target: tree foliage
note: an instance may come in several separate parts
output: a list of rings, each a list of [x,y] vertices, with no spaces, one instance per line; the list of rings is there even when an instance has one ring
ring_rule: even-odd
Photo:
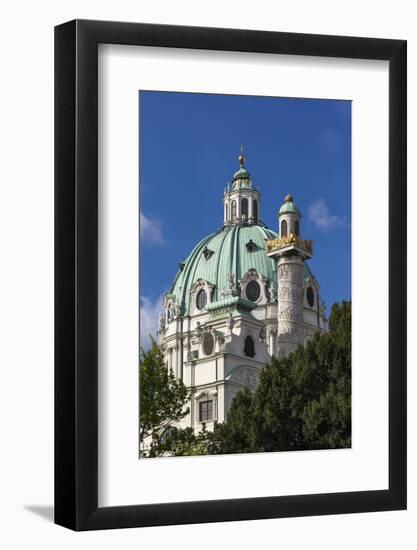
[[[142,456],[157,456],[162,452],[160,448],[161,444],[160,438],[165,426],[180,421],[190,410],[185,406],[189,398],[189,393],[182,381],[176,378],[172,370],[168,369],[164,363],[163,352],[153,339],[150,350],[146,352],[141,348],[139,369],[140,383],[140,426],[139,430],[140,440],[143,444],[145,437],[152,442],[141,452]]]
[[[351,447],[351,302],[342,302],[333,306],[329,322],[329,332],[313,336],[304,347],[300,346],[288,356],[280,359],[272,358],[271,362],[262,370],[259,383],[254,393],[246,388],[240,391],[231,404],[226,423],[216,425],[213,432],[208,434],[207,450],[211,454],[300,450]]]
[[[171,427],[167,430],[167,434],[160,439],[157,451],[160,456],[168,455],[171,456],[191,456],[204,455],[208,454],[208,433],[204,423],[202,429],[198,434],[195,434],[193,429],[190,427],[185,428]]]
[[[140,375],[141,389],[141,437],[152,436],[152,443],[146,456],[170,455],[175,456],[339,448],[351,447],[351,302],[342,302],[333,305],[329,321],[329,332],[314,335],[304,346],[300,346],[292,353],[280,359],[272,358],[271,362],[262,369],[259,384],[253,392],[246,387],[239,391],[231,404],[226,423],[215,423],[213,432],[204,429],[196,435],[191,427],[182,429],[173,425],[188,413],[185,405],[189,397],[186,388],[164,365],[162,352],[154,342],[150,351],[141,355]],[[161,438],[163,426],[171,426]]]

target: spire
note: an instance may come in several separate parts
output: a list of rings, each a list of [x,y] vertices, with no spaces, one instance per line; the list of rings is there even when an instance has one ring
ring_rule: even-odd
[[[244,165],[246,158],[243,153],[243,144],[240,148],[240,153],[238,157],[239,163],[239,167],[238,171],[234,173],[233,180],[233,188],[251,188],[251,178],[250,174],[247,170]]]
[[[243,153],[243,145],[241,145],[240,148],[240,154],[238,158],[241,169],[242,168],[244,167],[245,157]]]

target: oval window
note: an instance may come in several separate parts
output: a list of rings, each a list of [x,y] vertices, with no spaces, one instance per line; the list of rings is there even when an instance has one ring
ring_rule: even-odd
[[[214,347],[214,338],[212,334],[210,333],[206,333],[203,338],[203,351],[205,355],[210,355],[213,353]]]
[[[314,292],[312,288],[312,287],[309,286],[307,289],[306,294],[307,301],[309,306],[312,307],[314,306]]]
[[[205,290],[203,289],[202,289],[197,293],[196,300],[196,305],[197,307],[200,311],[203,310],[207,302],[207,295]]]
[[[260,296],[261,290],[260,286],[258,282],[253,280],[248,283],[246,289],[246,295],[249,300],[253,302],[256,302],[259,298]]]

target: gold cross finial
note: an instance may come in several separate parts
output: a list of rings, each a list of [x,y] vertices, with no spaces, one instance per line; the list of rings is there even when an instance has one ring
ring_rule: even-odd
[[[239,160],[240,166],[243,167],[244,165],[245,158],[243,154],[243,145],[241,145],[240,148],[240,154],[238,158]]]

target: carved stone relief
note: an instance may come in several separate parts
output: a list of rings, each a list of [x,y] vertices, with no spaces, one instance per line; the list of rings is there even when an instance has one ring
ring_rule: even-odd
[[[294,285],[295,286],[287,284],[285,285],[280,286],[278,294],[280,300],[283,300],[296,301],[300,300],[302,296],[301,297],[302,292],[300,288]]]
[[[279,309],[278,316],[279,320],[284,320],[295,321],[300,322],[302,318],[302,312],[301,308],[296,305],[287,305],[289,306],[280,307]]]
[[[289,276],[289,271],[288,266],[287,264],[283,264],[278,267],[278,271],[279,279],[282,280],[287,280]]]
[[[241,366],[243,367],[238,367],[233,370],[228,380],[237,383],[247,386],[253,390],[257,385],[259,383],[260,373],[258,369],[247,366]]]

